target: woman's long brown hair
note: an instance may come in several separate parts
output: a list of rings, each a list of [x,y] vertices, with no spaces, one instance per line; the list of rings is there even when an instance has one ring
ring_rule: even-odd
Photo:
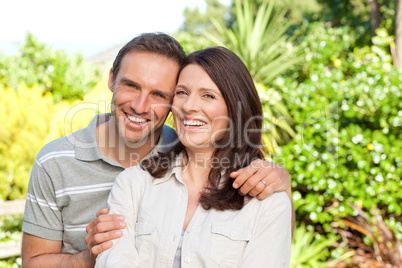
[[[219,140],[213,155],[214,162],[208,175],[209,185],[201,196],[200,202],[204,209],[213,208],[219,210],[233,209],[238,210],[244,206],[246,199],[237,190],[232,187],[233,179],[229,178],[230,173],[248,165],[257,158],[262,159],[264,150],[261,137],[263,120],[261,102],[250,74],[245,65],[236,54],[222,47],[213,47],[191,53],[180,68],[179,74],[188,64],[197,64],[203,68],[220,90],[227,106],[228,117],[231,122],[228,133]],[[160,154],[145,160],[141,163],[141,167],[156,178],[162,178],[170,168],[174,165],[174,161],[178,154],[182,153],[186,156],[185,147],[179,142],[168,154]],[[164,165],[158,164],[163,157]],[[169,164],[165,165],[167,160]]]

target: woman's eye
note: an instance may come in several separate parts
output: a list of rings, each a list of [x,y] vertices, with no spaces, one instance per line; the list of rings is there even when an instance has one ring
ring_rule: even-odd
[[[187,93],[183,90],[180,90],[176,91],[175,95],[184,95]]]
[[[203,95],[207,98],[214,99],[215,99],[214,95],[208,94]]]

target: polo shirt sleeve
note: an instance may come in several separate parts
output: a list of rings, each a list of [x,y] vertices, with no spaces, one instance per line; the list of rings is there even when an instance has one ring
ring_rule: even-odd
[[[291,248],[291,218],[292,210],[290,201],[286,193],[282,192],[278,193],[274,193],[266,199],[261,202],[262,209],[260,211],[259,219],[256,227],[256,231],[251,238],[247,246],[241,267],[248,267],[285,268],[289,267]]]
[[[63,237],[63,227],[61,211],[57,205],[54,186],[50,176],[38,161],[37,159],[32,169],[29,183],[23,220],[23,226],[22,231],[29,234],[47,239],[60,241]]]

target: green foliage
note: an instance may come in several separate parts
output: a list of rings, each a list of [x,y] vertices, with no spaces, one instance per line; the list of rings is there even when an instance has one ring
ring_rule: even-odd
[[[182,46],[185,52],[188,54],[198,50],[213,46],[212,42],[202,35],[198,35],[192,32],[184,31],[180,31],[174,35],[174,37]]]
[[[47,142],[66,135],[86,126],[97,112],[106,112],[110,110],[109,107],[110,92],[103,87],[95,87],[90,93],[86,95],[85,100],[72,103],[65,101],[54,104],[52,95],[49,93],[43,96],[42,91],[38,86],[31,88],[20,86],[18,90],[11,88],[0,89],[0,194],[3,200],[24,198],[26,193],[28,184],[30,171],[35,160],[36,155],[39,151]]]
[[[17,216],[4,216],[0,217],[0,246],[6,245],[10,243],[17,243],[21,242],[22,236],[22,232],[21,232],[23,220],[22,219],[22,215]],[[13,257],[2,260],[0,258],[0,267],[21,267],[21,257]]]
[[[216,45],[227,47],[241,58],[249,70],[253,78],[258,82],[265,84],[271,83],[274,78],[297,62],[298,58],[294,56],[295,49],[289,37],[286,32],[292,24],[285,18],[286,10],[275,9],[272,2],[265,1],[259,6],[256,17],[253,10],[255,6],[251,1],[247,0],[242,4],[240,0],[235,0],[236,16],[236,24],[232,29],[228,29],[225,25],[212,18],[212,22],[217,30],[217,34],[205,32],[206,36]]]
[[[62,100],[69,100],[82,99],[85,93],[89,92],[96,84],[100,77],[98,71],[95,67],[84,61],[81,55],[71,55],[61,50],[56,50],[38,41],[32,34],[28,33],[25,39],[25,43],[20,46],[18,55],[14,56],[10,56],[0,55],[0,87],[7,87],[18,88],[20,84],[24,84],[30,87],[37,85],[45,92],[51,92],[56,102]]]
[[[274,0],[276,6],[289,10],[288,18],[289,18],[296,21],[301,21],[303,20],[303,16],[306,16],[306,14],[316,13],[320,11],[321,7],[316,0],[307,0],[303,1],[295,0]],[[264,0],[257,0],[258,2],[262,2]]]
[[[44,140],[50,129],[49,123],[55,110],[51,93],[42,97],[42,90],[38,87],[30,89],[21,86],[19,91],[9,88],[0,89],[0,194],[3,199],[15,199],[20,198],[25,195],[27,189],[29,174],[37,153],[44,144]]]
[[[291,140],[295,133],[293,129],[290,124],[293,120],[290,115],[286,107],[282,101],[282,96],[275,89],[267,87],[260,83],[256,83],[256,87],[262,104],[263,110],[263,120],[264,126],[262,138],[268,152],[274,152],[278,149],[280,144],[284,144]]]
[[[21,267],[21,263],[22,263],[21,257],[17,256],[19,257],[14,257],[3,260],[0,260],[0,267],[3,268],[16,268]]]
[[[321,268],[327,267],[326,259],[329,254],[328,249],[331,245],[333,241],[322,238],[318,238],[314,232],[314,229],[308,230],[304,224],[303,224],[295,229],[293,236],[292,248],[291,253],[290,268]]]
[[[228,8],[224,5],[219,2],[219,0],[205,0],[207,7],[205,12],[201,13],[197,7],[193,9],[186,7],[183,12],[185,19],[181,28],[181,31],[188,33],[191,33],[196,35],[200,35],[203,30],[208,29],[212,27],[210,20],[211,17],[215,18],[224,24],[225,18],[228,12]]]
[[[402,134],[401,130],[402,118],[402,71],[392,66],[388,48],[390,39],[385,30],[379,30],[376,37],[372,39],[374,45],[357,48],[348,52],[351,40],[345,33],[347,28],[334,30],[319,24],[321,35],[305,37],[306,47],[311,49],[306,56],[306,66],[301,72],[306,78],[300,85],[291,78],[277,81],[277,85],[282,91],[291,115],[296,123],[296,138],[290,143],[282,148],[287,168],[292,175],[293,196],[298,220],[312,222],[323,228],[324,232],[332,231],[331,224],[349,215],[353,215],[353,211],[348,204],[352,202],[360,205],[369,212],[373,204],[386,211],[386,223],[390,225],[396,233],[402,234],[402,226],[400,222],[402,211],[402,160],[399,150],[402,146]]]
[[[362,45],[368,44],[372,35],[370,21],[370,1],[360,0],[318,0],[322,7],[322,12],[313,14],[310,20],[328,22],[333,27],[348,25],[354,30],[364,29],[363,34],[359,36],[358,43]],[[385,28],[390,35],[395,32],[395,6],[397,1],[389,0],[377,0],[380,7],[380,28]]]
[[[9,241],[20,241],[21,239],[21,232],[23,220],[22,219],[22,215],[18,215],[20,216],[4,216],[0,217],[0,242]]]

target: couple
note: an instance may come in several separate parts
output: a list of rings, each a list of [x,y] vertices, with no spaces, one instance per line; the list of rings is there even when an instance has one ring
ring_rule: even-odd
[[[290,244],[290,215],[289,198],[283,200],[284,193],[273,194],[263,202],[242,195],[257,196],[264,200],[271,192],[285,189],[290,196],[289,175],[282,167],[271,167],[264,161],[251,159],[263,157],[260,150],[261,106],[250,76],[241,61],[232,53],[223,49],[214,48],[193,54],[187,59],[178,79],[177,75],[186,55],[175,39],[163,34],[145,34],[135,38],[120,50],[110,73],[109,86],[113,93],[111,115],[97,115],[88,127],[45,146],[38,155],[31,175],[24,218],[22,260],[25,267],[92,267],[97,254],[111,247],[99,257],[99,265],[119,254],[133,253],[134,261],[144,264],[172,266],[175,261],[206,266],[231,265],[229,261],[236,261],[235,265],[250,264],[255,261],[255,265],[266,267],[266,258],[287,262],[287,248]],[[163,124],[169,111],[172,100],[175,122],[181,143],[174,146],[176,138],[173,130]],[[106,200],[116,176],[125,168],[136,165],[120,175],[112,191],[109,202],[113,213],[106,214]],[[258,119],[248,122],[250,131],[224,133],[241,127],[253,116]],[[134,248],[126,248],[124,243],[136,243],[137,255]],[[134,236],[134,229],[137,237],[133,242],[127,234]],[[94,221],[94,212],[98,210],[98,216]],[[235,178],[233,189],[230,177]],[[119,213],[127,213],[126,220]],[[233,139],[231,135],[243,135],[247,134]],[[133,178],[133,173],[143,174]],[[236,104],[240,101],[242,110]],[[182,238],[180,230],[185,230]]]

